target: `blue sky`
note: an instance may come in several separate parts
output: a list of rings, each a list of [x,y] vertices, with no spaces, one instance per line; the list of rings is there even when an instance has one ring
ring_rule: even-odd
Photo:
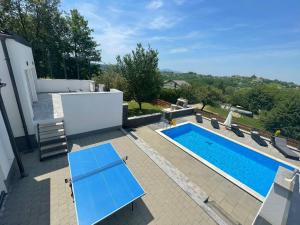
[[[142,0],[108,0],[104,1],[96,0],[62,0],[61,8],[66,11],[75,8],[89,21],[89,26],[94,29],[93,37],[101,46],[103,63],[114,63],[116,55],[123,55],[135,48],[137,41],[145,45],[149,44],[159,51],[159,68],[185,72],[191,71],[204,74],[221,75],[256,75],[268,78],[295,82],[300,84],[300,0],[150,0],[146,1]]]

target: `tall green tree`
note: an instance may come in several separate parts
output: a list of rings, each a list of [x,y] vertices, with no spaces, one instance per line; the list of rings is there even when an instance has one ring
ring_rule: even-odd
[[[49,76],[55,78],[74,78],[73,74],[78,75],[78,67],[80,67],[82,72],[85,74],[92,70],[99,70],[99,66],[89,65],[90,60],[96,61],[100,61],[100,53],[97,49],[97,45],[92,39],[91,34],[92,30],[88,26],[87,21],[75,11],[71,11],[71,16],[67,17],[59,8],[60,0],[54,0],[40,1],[32,0],[2,0],[0,7],[0,31],[11,32],[23,37],[31,44],[35,60],[37,73],[39,77],[44,77]],[[74,39],[79,47],[74,51]],[[75,60],[74,53],[76,54],[76,59],[80,57],[80,64]],[[85,75],[85,78],[89,77]]]
[[[142,44],[138,43],[136,48],[131,54],[127,54],[122,59],[119,55],[117,58],[117,66],[121,73],[127,81],[129,94],[130,94],[131,98],[135,100],[139,105],[139,109],[142,110],[142,102],[147,101],[151,101],[158,97],[162,85],[162,81],[160,73],[158,69],[158,51],[153,49],[149,45],[148,49],[144,49]]]
[[[178,91],[180,93],[180,97],[182,97],[188,100],[189,103],[195,103],[197,101],[196,92],[195,88],[193,86],[189,85],[182,85]]]
[[[67,18],[67,23],[69,27],[70,33],[69,39],[70,47],[71,54],[75,56],[77,78],[80,78],[79,64],[79,60],[88,62],[92,61],[100,61],[100,51],[96,49],[98,45],[96,43],[91,35],[94,30],[88,27],[88,21],[84,19],[84,17],[79,14],[78,10],[74,9],[70,11],[70,15]]]
[[[195,95],[198,101],[202,103],[202,107],[201,110],[203,110],[207,105],[211,105],[213,106],[217,104],[221,101],[222,101],[222,91],[219,89],[209,86],[204,86],[197,88],[195,91]]]
[[[36,64],[37,73],[46,76],[53,76],[54,73],[59,74],[62,72],[61,67],[61,56],[60,49],[67,44],[63,40],[66,33],[66,25],[61,13],[58,9],[59,1],[55,0],[44,1],[22,0],[13,0],[9,1],[5,0],[3,6],[0,10],[0,26],[2,31],[11,32],[15,33],[25,38],[32,46]]]
[[[266,85],[258,85],[248,88],[243,88],[239,90],[232,95],[230,99],[231,104],[236,105],[240,105],[249,110],[255,113],[258,113],[260,109],[261,110],[271,110],[273,107],[275,103],[275,95],[279,90],[275,87],[270,86]]]
[[[268,130],[272,132],[276,131],[277,130],[281,130],[283,135],[294,138],[300,140],[300,93],[292,95],[290,97],[279,103],[271,110],[265,114],[262,119],[264,123],[264,127]]]

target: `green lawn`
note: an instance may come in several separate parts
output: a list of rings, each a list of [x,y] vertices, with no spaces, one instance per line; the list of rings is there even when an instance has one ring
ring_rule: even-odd
[[[222,117],[226,118],[228,114],[228,111],[220,107],[218,107],[207,105],[206,107],[205,105],[204,111],[205,111],[217,114]]]
[[[234,117],[233,120],[235,122],[246,126],[255,128],[259,129],[263,129],[263,125],[261,121],[259,119],[245,116],[242,116],[239,118]],[[222,117],[225,118],[227,117],[228,113],[228,111],[220,107],[206,106],[204,110],[210,112],[217,114]]]
[[[152,103],[143,102],[142,105],[142,109],[140,112],[139,107],[139,106],[137,102],[133,101],[129,101],[128,104],[128,115],[129,117],[142,115],[155,113],[160,112],[161,112],[161,107],[156,105],[150,104]]]

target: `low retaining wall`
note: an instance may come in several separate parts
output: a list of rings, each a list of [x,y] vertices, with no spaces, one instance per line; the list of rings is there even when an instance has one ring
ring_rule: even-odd
[[[191,107],[193,108],[187,108],[171,111],[164,111],[166,118],[171,118],[171,119],[185,116],[189,115],[193,115],[195,112],[195,108]]]
[[[123,127],[136,127],[145,125],[158,122],[161,120],[162,114],[163,113],[156,113],[145,115],[140,116],[128,117],[128,105],[127,103],[123,103]]]
[[[145,125],[158,122],[161,120],[162,114],[163,113],[156,113],[152,114],[139,116],[130,117],[125,120],[123,124],[124,127],[136,127]]]

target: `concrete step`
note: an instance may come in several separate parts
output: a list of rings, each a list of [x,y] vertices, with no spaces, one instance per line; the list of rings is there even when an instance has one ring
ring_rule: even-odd
[[[53,143],[66,141],[66,136],[64,135],[58,135],[60,136],[55,136],[46,138],[40,139],[40,144],[43,145],[51,144]]]
[[[61,125],[65,124],[61,121],[62,122],[57,122],[49,123],[39,124],[40,129],[41,128],[45,128],[55,126]]]
[[[60,149],[53,151],[44,153],[42,152],[41,151],[40,160],[43,160],[47,158],[63,154],[67,154],[68,153],[68,149],[67,148],[65,149]]]
[[[65,135],[64,130],[65,129],[60,129],[56,130],[53,130],[50,132],[51,131],[38,134],[40,135],[40,140],[54,137]]]
[[[59,149],[67,148],[67,142],[57,142],[59,143],[48,144],[50,145],[45,145],[40,147],[41,152],[49,152]]]
[[[46,159],[46,158],[62,154],[66,154],[68,151],[67,141],[64,129],[64,125],[63,121],[57,121],[59,122],[54,122],[39,124],[40,150],[40,160]]]
[[[50,132],[54,130],[64,129],[64,125],[62,124],[60,125],[56,125],[44,127],[39,127],[39,132],[42,133]]]

